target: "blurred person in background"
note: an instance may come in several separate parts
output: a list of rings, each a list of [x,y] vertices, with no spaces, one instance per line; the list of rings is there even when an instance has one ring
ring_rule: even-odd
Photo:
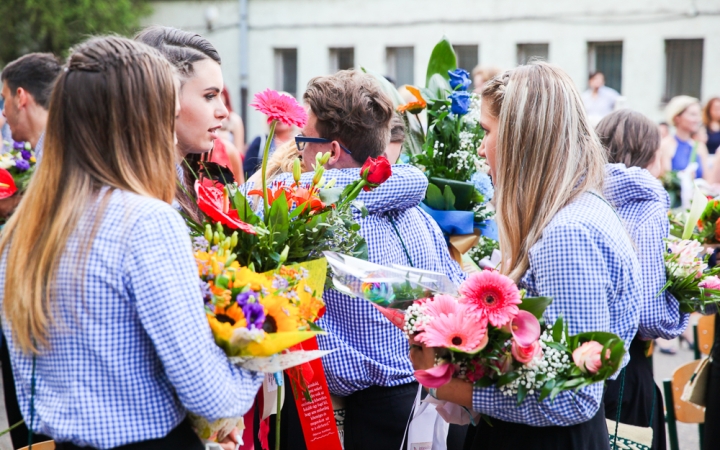
[[[601,119],[615,110],[617,101],[620,95],[617,91],[609,87],[605,86],[605,75],[601,72],[597,71],[590,74],[588,81],[588,89],[581,94],[585,109],[591,124],[597,124]]]
[[[477,65],[472,71],[471,75],[473,83],[473,92],[480,95],[485,85],[488,81],[496,76],[501,73],[501,69],[497,67],[493,66],[489,66]]]
[[[44,133],[47,122],[50,92],[61,69],[60,65],[56,57],[49,53],[31,53],[21,57],[7,65],[0,76],[2,83],[2,97],[4,101],[3,115],[6,119],[12,135],[12,139],[18,142],[28,142],[35,151],[37,160],[41,158]]]
[[[402,159],[402,149],[405,138],[405,125],[403,119],[396,113],[391,120],[390,124],[391,128],[390,137],[390,142],[387,147],[383,156],[385,156],[391,164],[395,164]],[[400,161],[400,163],[406,163],[406,161]]]
[[[663,156],[660,150],[660,136],[656,123],[640,113],[625,108],[607,115],[597,126],[596,131],[608,155],[603,195],[615,208],[635,245],[642,272],[643,298],[638,331],[630,346],[630,360],[621,379],[607,380],[604,401],[606,418],[616,420],[620,404],[620,423],[653,428],[653,450],[666,449],[663,406],[661,392],[654,382],[652,364],[647,351],[654,338],[674,339],[687,329],[689,314],[680,312],[678,301],[668,292],[658,295],[666,283],[664,259],[665,245],[664,241],[669,235],[668,213],[670,206],[669,196],[658,179],[664,172]],[[619,393],[622,388],[622,399],[619,403]]]
[[[256,172],[260,167],[262,163],[263,151],[269,134],[265,133],[252,139],[254,140],[248,145],[243,164],[243,169],[246,176],[248,177]],[[296,128],[284,124],[278,120],[276,126],[273,140],[270,144],[269,155],[273,154],[276,148],[292,139],[297,133]],[[281,94],[290,96],[290,94],[284,92]]]
[[[706,144],[709,154],[714,155],[720,145],[720,97],[712,97],[707,103],[703,111],[703,118],[702,116],[705,131],[707,135],[707,140]]]
[[[223,126],[220,133],[220,136],[234,145],[239,150],[241,155],[244,155],[245,151],[245,133],[243,121],[239,114],[233,111],[230,95],[228,89],[224,86],[221,98],[229,113],[228,118],[223,121]]]
[[[669,125],[665,122],[660,122],[658,125],[658,130],[660,134],[661,139],[663,139],[670,135],[670,130]]]
[[[691,137],[701,128],[701,107],[698,99],[683,95],[672,98],[665,108],[666,119],[674,128],[675,132],[662,140],[675,148],[672,159],[672,170],[684,171],[691,164],[697,164],[695,178],[701,178],[708,173],[709,165],[707,148],[700,142],[696,141]]]

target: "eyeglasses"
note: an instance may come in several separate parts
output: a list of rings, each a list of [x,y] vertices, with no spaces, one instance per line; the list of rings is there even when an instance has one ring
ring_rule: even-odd
[[[303,152],[305,148],[307,143],[330,143],[334,141],[332,140],[323,138],[315,137],[307,137],[302,135],[298,135],[294,137],[298,152]],[[348,154],[352,154],[350,150],[338,142],[338,144],[341,148],[344,151]]]

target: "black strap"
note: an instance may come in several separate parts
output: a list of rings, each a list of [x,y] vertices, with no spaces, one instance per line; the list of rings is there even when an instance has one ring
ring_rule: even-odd
[[[624,387],[625,375],[626,369],[625,366],[622,370],[620,375],[621,381],[619,393],[617,410],[616,419],[616,424],[614,433],[613,446],[613,450],[617,450],[617,445],[618,429],[620,421],[621,412],[622,406],[622,402]]]
[[[412,259],[407,248],[391,215],[388,214],[387,216],[393,228],[395,233],[399,239],[402,247],[407,258],[409,262],[410,267],[415,267],[413,263]]]

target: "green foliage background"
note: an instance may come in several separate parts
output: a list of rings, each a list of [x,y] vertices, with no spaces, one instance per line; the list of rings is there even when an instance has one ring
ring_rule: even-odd
[[[0,68],[9,62],[29,52],[51,52],[61,57],[65,57],[70,47],[82,41],[91,35],[113,33],[123,35],[129,35],[137,31],[140,25],[140,18],[150,13],[151,9],[147,0],[0,0]]]

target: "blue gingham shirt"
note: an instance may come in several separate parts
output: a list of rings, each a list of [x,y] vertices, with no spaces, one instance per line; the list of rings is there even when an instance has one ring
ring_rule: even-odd
[[[639,264],[631,242],[620,220],[611,207],[601,197],[585,192],[555,215],[529,253],[529,266],[520,283],[531,296],[548,296],[554,299],[543,316],[551,324],[562,314],[571,334],[589,331],[609,331],[619,335],[628,350],[638,327],[640,300],[642,289]],[[577,392],[567,391],[559,394],[552,402],[548,399],[537,402],[538,393],[527,397],[518,408],[515,396],[506,396],[495,387],[473,389],[473,410],[506,421],[538,426],[566,426],[588,421],[596,414],[602,401],[603,383],[595,383]],[[626,353],[622,366],[630,359]]]
[[[642,272],[643,292],[638,335],[645,339],[653,339],[657,338],[672,339],[682,334],[688,324],[689,314],[680,312],[679,303],[668,291],[658,295],[666,282],[666,274],[663,255],[665,248],[664,239],[669,236],[669,228],[668,211],[670,207],[669,197],[662,184],[646,170],[638,167],[627,168],[622,164],[607,164],[604,195],[614,207],[623,221],[635,245]]]
[[[190,239],[181,216],[166,203],[126,192],[113,191],[83,270],[77,266],[92,224],[92,213],[88,213],[70,238],[60,261],[54,286],[55,324],[51,329],[50,344],[36,359],[36,387],[33,429],[58,441],[105,449],[164,436],[183,420],[188,410],[211,420],[241,416],[249,409],[262,381],[262,376],[233,366],[214,342],[204,311]],[[3,316],[2,326],[10,351],[19,404],[27,424],[31,422],[29,405],[30,397],[32,358],[14,347],[11,324]],[[0,265],[0,284],[5,282],[6,256]]]
[[[318,323],[329,334],[318,336],[319,348],[326,350],[337,350],[323,358],[329,389],[334,395],[345,396],[372,386],[396,386],[414,382],[413,369],[408,357],[409,349],[407,340],[401,331],[383,316],[366,300],[344,295],[334,290],[327,290],[322,297],[327,305],[327,313]],[[458,286],[466,278],[460,267],[450,256],[444,236],[433,219],[418,207],[425,195],[428,182],[426,177],[417,168],[401,164],[392,166],[393,175],[373,192],[362,192],[357,199],[364,203],[370,214],[363,219],[358,212],[354,217],[361,226],[360,233],[367,241],[369,261],[383,265],[398,264],[410,266],[400,239],[393,229],[391,219],[395,224],[415,267],[444,273]],[[359,178],[359,169],[326,170],[324,177],[329,180],[335,177],[338,187],[343,187]],[[304,174],[301,182],[309,182],[313,174]],[[290,181],[290,175],[283,175],[279,180]]]

